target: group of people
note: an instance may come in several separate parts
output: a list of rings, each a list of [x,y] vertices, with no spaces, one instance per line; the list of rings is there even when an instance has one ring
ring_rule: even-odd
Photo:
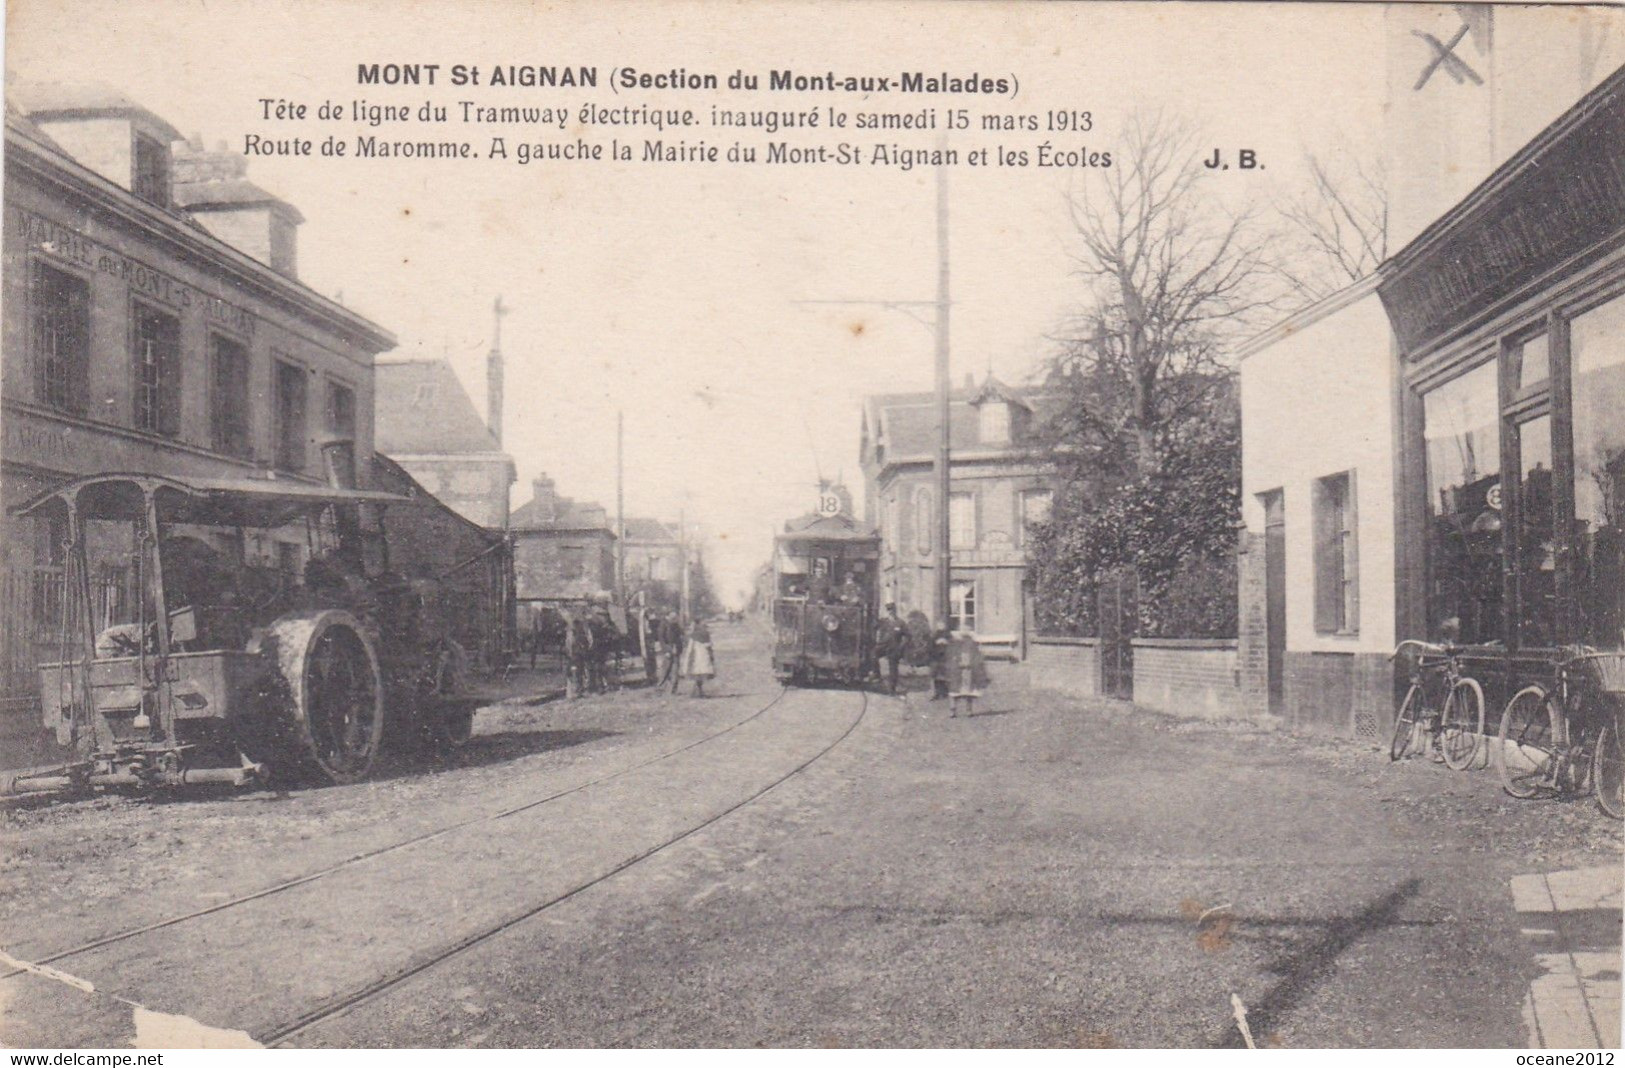
[[[704,697],[704,683],[715,677],[715,660],[709,628],[704,620],[696,620],[685,634],[676,611],[646,610],[643,622],[645,670],[649,683],[662,688],[670,681],[673,694],[677,693],[682,680],[686,678],[693,682],[695,696]],[[663,672],[658,668],[661,657],[665,659]]]
[[[539,654],[546,648],[558,650],[564,661],[567,694],[571,699],[620,688],[623,657],[642,655],[647,684],[662,687],[670,681],[674,694],[684,678],[693,681],[696,695],[704,697],[704,683],[715,676],[715,662],[708,626],[700,620],[685,634],[676,612],[648,607],[628,617],[623,610],[602,600],[572,610],[549,610],[534,619],[527,642],[531,669],[535,668]]]
[[[624,637],[611,616],[608,604],[594,604],[589,610],[569,613],[565,617],[564,652],[567,695],[573,700],[589,693],[603,693],[620,685],[620,661],[624,648]]]
[[[918,666],[929,664],[932,670],[933,700],[951,699],[950,718],[956,717],[962,709],[968,716],[974,710],[974,700],[985,692],[989,681],[984,657],[975,636],[965,631],[954,631],[941,619],[925,636],[923,627],[912,628],[898,616],[896,603],[888,603],[876,629],[875,656],[886,665],[883,678],[889,693],[896,694],[899,688],[900,665],[906,660]]]

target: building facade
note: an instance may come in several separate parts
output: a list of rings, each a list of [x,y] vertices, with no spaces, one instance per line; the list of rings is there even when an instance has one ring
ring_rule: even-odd
[[[513,541],[516,597],[527,613],[537,607],[611,596],[615,586],[615,531],[605,508],[595,502],[581,502],[559,495],[554,481],[545,475],[533,480],[533,499],[513,511],[510,528]]]
[[[1242,347],[1239,355],[1243,461],[1242,508],[1247,531],[1238,569],[1243,586],[1238,643],[1241,662],[1253,664],[1256,704],[1296,726],[1376,738],[1392,704],[1392,672],[1387,658],[1394,647],[1394,361],[1389,323],[1373,276],[1287,319]]]
[[[376,368],[377,414],[377,448],[410,473],[415,480],[464,517],[486,529],[501,530],[508,527],[510,486],[517,480],[513,458],[503,450],[496,429],[480,419],[472,401],[450,364],[441,359],[381,361]],[[500,375],[491,395],[500,412]]]
[[[0,688],[25,702],[34,690],[34,666],[44,648],[59,639],[63,547],[43,524],[9,517],[9,508],[66,479],[103,472],[127,471],[187,476],[368,484],[373,474],[373,359],[396,344],[389,332],[305,286],[294,276],[297,212],[235,176],[219,190],[209,169],[172,156],[177,131],[129,98],[106,89],[16,88],[10,92],[6,123],[0,395],[4,440],[0,456],[0,538],[4,583],[0,608]],[[302,567],[303,541],[291,535],[243,545],[242,552],[280,566]],[[118,590],[128,579],[128,552],[110,542],[96,556],[98,589]],[[245,233],[266,230],[255,256],[222,240],[217,233]],[[209,224],[190,209],[207,202]]]
[[[1619,649],[1625,624],[1625,275],[1625,167],[1615,146],[1625,142],[1624,67],[1604,79],[1385,263],[1373,277],[1268,331],[1242,351],[1245,557],[1241,570],[1241,683],[1256,710],[1267,705],[1302,726],[1379,736],[1390,726],[1397,680],[1382,655],[1401,640],[1418,639],[1480,647],[1473,671],[1485,683],[1492,714],[1519,680],[1519,656],[1541,657],[1570,642]]]
[[[973,631],[983,644],[1021,652],[1031,626],[1026,584],[1026,528],[1029,523],[1047,517],[1053,497],[1052,471],[1034,455],[1032,432],[1049,398],[1035,391],[1010,388],[991,376],[979,387],[971,381],[950,396],[950,577],[951,624]],[[936,398],[932,393],[877,395],[865,401],[861,446],[867,515],[881,534],[880,582],[882,601],[894,601],[904,616],[913,611],[934,615],[939,507],[935,460],[938,442]]]

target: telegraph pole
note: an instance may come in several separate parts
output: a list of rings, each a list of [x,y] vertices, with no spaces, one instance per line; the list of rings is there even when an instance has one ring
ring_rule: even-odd
[[[615,581],[619,603],[624,607],[627,603],[625,580],[625,541],[624,492],[624,411],[617,410],[617,444],[616,463],[617,485],[616,532],[617,536],[615,560]]]
[[[937,170],[937,295],[934,301],[869,299],[803,300],[797,304],[865,304],[899,311],[932,330],[935,338],[935,375],[938,446],[935,465],[938,505],[936,540],[935,618],[946,621],[950,615],[951,555],[949,541],[951,530],[949,510],[951,443],[950,404],[950,290],[947,179],[946,166],[938,165]],[[928,321],[913,309],[934,307],[934,317]]]
[[[945,621],[950,617],[951,569],[950,537],[951,533],[950,501],[951,483],[950,461],[951,439],[950,404],[950,301],[949,246],[946,166],[938,165],[937,170],[937,225],[938,285],[935,329],[937,410],[939,437],[936,470],[939,504],[936,600],[937,618]]]

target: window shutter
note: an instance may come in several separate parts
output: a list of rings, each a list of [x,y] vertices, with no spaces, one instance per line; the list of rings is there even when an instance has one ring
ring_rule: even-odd
[[[1315,630],[1320,633],[1334,633],[1338,628],[1339,609],[1342,596],[1341,581],[1341,567],[1337,565],[1336,557],[1339,551],[1340,521],[1333,506],[1332,491],[1325,480],[1317,480],[1313,493],[1313,543],[1315,615]]]
[[[1343,572],[1342,578],[1346,591],[1344,606],[1343,630],[1352,633],[1358,632],[1360,622],[1359,613],[1360,589],[1358,559],[1357,486],[1356,471],[1351,469],[1346,475],[1343,504],[1344,549],[1342,562]]]

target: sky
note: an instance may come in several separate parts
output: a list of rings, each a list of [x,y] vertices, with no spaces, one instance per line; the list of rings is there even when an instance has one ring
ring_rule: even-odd
[[[626,512],[699,522],[720,594],[737,602],[784,520],[813,508],[818,477],[842,477],[862,500],[858,448],[864,394],[931,388],[934,337],[928,326],[876,302],[934,298],[936,182],[932,167],[449,161],[253,157],[248,176],[301,210],[300,278],[394,332],[400,356],[446,356],[482,409],[493,297],[503,296],[507,386],[505,443],[520,471],[513,506],[530,499],[530,479],[546,471],[565,495],[615,504],[615,415],[624,412]],[[240,152],[246,135],[422,137],[423,128],[371,129],[313,118],[322,101],[392,104],[581,105],[798,109],[835,105],[850,113],[923,111],[1046,115],[1052,109],[1090,112],[1089,133],[962,134],[949,142],[964,151],[1001,144],[1112,151],[1130,113],[1161,108],[1198,128],[1201,146],[1254,149],[1266,170],[1215,176],[1215,191],[1226,203],[1263,205],[1297,190],[1304,150],[1374,159],[1382,120],[1381,6],[1372,4],[623,3],[395,2],[13,0],[7,14],[7,76],[101,81],[125,92],[181,130]],[[1085,168],[954,167],[948,176],[952,373],[1027,381],[1055,347],[1052,338],[1089,295],[1074,272],[1064,196],[1097,174]],[[649,71],[756,72],[938,73],[1014,78],[1015,98],[609,90],[609,71],[627,66]],[[519,89],[357,85],[358,63],[595,65],[598,89]],[[449,125],[431,136],[532,142],[570,140],[578,131]],[[932,145],[930,137],[821,130],[809,143]],[[307,119],[276,123],[262,119],[262,97],[306,103]],[[701,125],[682,138],[727,147],[734,133]],[[586,139],[642,141],[660,134],[595,128]]]

